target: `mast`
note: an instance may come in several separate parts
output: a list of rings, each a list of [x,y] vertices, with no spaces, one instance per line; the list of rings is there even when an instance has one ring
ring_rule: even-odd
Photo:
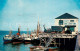
[[[38,16],[38,20],[37,29],[37,36],[38,38],[38,34],[40,29],[39,18]]]
[[[27,27],[27,34],[29,34],[29,29]]]
[[[10,30],[9,34],[11,37],[12,31],[12,30]]]
[[[18,28],[18,32],[20,35],[20,24]]]
[[[43,26],[45,31],[46,27],[45,29],[45,23]]]

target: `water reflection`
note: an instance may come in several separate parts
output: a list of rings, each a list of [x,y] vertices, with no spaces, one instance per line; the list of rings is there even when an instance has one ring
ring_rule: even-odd
[[[16,45],[8,44],[3,44],[4,48],[4,51],[30,51],[29,47],[33,46],[34,45],[28,44],[20,44]]]
[[[29,44],[25,44],[26,50],[29,51],[30,51],[30,47],[34,45]]]

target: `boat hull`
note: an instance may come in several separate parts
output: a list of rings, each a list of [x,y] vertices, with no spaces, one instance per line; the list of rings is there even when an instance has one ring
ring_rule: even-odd
[[[4,40],[4,44],[11,43],[13,41],[9,40]]]
[[[3,43],[5,44],[13,42],[12,41],[12,37],[8,35],[7,35],[3,37]]]
[[[40,39],[34,39],[30,41],[32,42],[31,43],[34,45],[39,45],[40,43]]]
[[[18,44],[23,43],[23,39],[12,39],[12,44]]]
[[[31,40],[24,40],[24,44],[30,44],[31,42]]]

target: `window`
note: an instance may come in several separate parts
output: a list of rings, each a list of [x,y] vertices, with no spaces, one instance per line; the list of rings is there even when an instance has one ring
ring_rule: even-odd
[[[76,25],[76,23],[73,23],[73,25]]]
[[[68,20],[64,20],[65,23],[70,21]]]
[[[72,23],[69,23],[69,25],[72,25]]]
[[[74,27],[70,27],[70,29],[73,33],[74,31]]]
[[[59,20],[59,25],[63,25],[63,20]]]
[[[67,23],[63,23],[66,25],[67,25]]]
[[[70,20],[70,22],[74,22],[74,20]]]

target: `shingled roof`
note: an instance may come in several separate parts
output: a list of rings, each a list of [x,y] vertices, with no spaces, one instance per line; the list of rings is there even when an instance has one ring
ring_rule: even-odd
[[[78,19],[78,18],[68,13],[66,13],[62,15],[54,19]]]

